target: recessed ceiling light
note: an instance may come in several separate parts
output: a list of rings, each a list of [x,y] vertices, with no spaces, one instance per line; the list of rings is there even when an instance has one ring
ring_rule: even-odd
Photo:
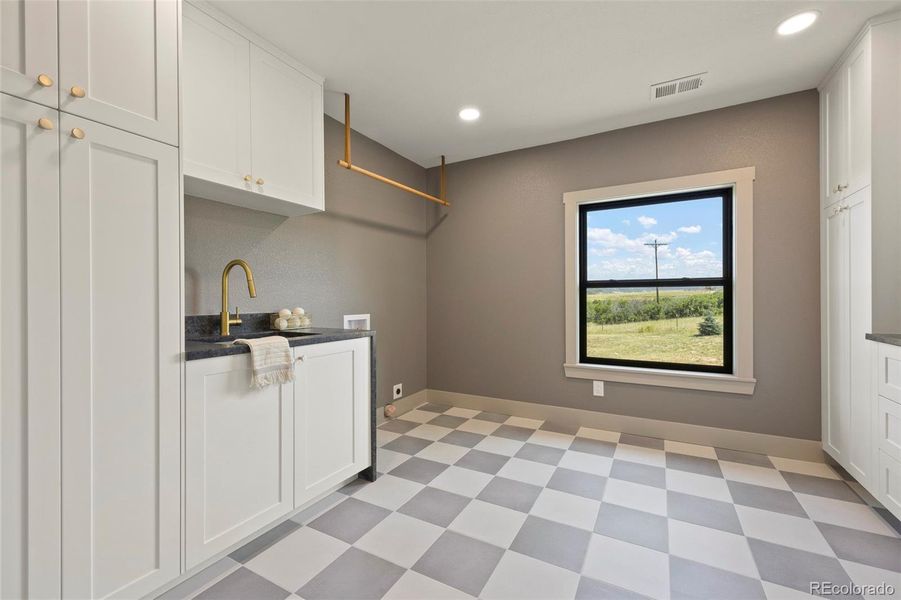
[[[777,31],[780,35],[786,36],[798,33],[810,27],[817,19],[820,14],[816,11],[806,11],[793,16],[785,20],[778,26]]]
[[[458,116],[465,121],[472,121],[477,120],[480,116],[480,112],[477,108],[471,107],[461,109]]]

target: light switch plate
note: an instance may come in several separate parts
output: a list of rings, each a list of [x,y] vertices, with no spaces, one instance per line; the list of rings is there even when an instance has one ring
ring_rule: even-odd
[[[604,396],[604,381],[593,381],[593,396]]]

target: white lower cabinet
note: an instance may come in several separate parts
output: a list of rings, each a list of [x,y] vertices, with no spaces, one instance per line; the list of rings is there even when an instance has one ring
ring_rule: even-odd
[[[370,337],[298,347],[295,350],[296,378],[294,392],[295,418],[295,506],[300,506],[371,465],[370,428]]]
[[[189,569],[247,537],[294,509],[293,468],[294,456],[293,383],[259,389],[251,389],[251,360],[248,354],[237,355],[190,361],[186,367],[185,496],[186,546],[186,565]]]

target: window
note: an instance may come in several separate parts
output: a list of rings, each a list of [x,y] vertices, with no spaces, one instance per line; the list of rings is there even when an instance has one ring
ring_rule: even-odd
[[[580,362],[675,370],[732,373],[732,187],[583,204],[579,208],[580,263],[579,268],[580,319]]]

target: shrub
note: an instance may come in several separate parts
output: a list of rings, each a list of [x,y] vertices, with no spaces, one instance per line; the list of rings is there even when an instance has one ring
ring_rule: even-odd
[[[715,318],[712,312],[708,312],[698,326],[698,331],[700,336],[710,336],[722,334],[722,328]]]

